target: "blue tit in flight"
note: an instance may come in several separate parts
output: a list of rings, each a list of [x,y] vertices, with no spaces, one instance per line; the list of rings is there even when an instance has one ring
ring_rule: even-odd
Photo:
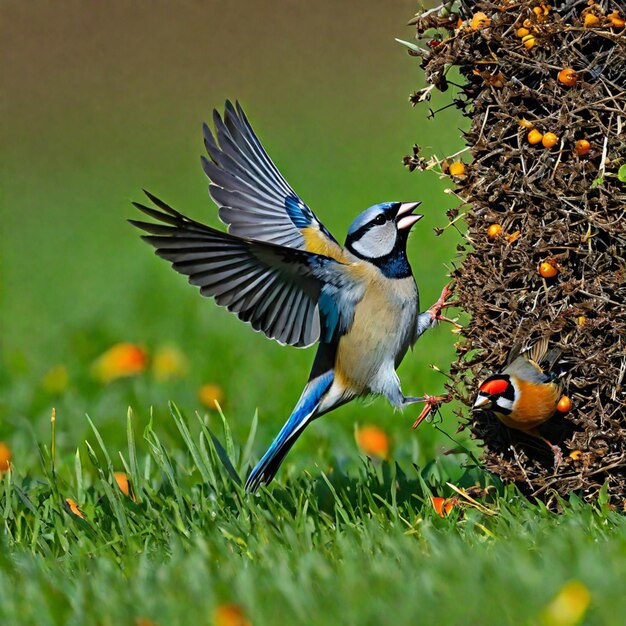
[[[383,394],[396,409],[418,402],[430,403],[434,398],[404,396],[396,370],[406,353],[424,331],[443,318],[440,311],[450,304],[447,286],[438,301],[427,311],[420,314],[418,291],[406,253],[409,231],[424,216],[414,213],[420,202],[383,202],[366,209],[351,223],[344,246],[340,245],[281,175],[258,139],[239,103],[226,102],[223,118],[214,110],[215,135],[205,123],[203,130],[208,158],[202,157],[203,169],[210,180],[209,193],[219,208],[219,218],[228,226],[228,234],[193,220],[146,191],[153,208],[137,202],[133,205],[158,223],[129,220],[146,233],[142,238],[156,248],[156,254],[170,262],[176,271],[187,276],[191,284],[271,339],[296,347],[307,347],[319,342],[309,379],[295,408],[263,457],[247,478],[246,489],[251,493],[272,480],[283,460],[308,423],[355,398]]]

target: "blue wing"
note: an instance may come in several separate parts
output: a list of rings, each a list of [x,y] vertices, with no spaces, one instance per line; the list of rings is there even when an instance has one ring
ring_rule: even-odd
[[[209,193],[219,207],[219,217],[228,227],[230,233],[293,248],[319,253],[339,259],[342,253],[341,247],[306,204],[298,196],[276,168],[258,139],[239,103],[234,106],[227,100],[223,119],[214,111],[215,138],[206,124],[203,126],[204,140],[209,159],[202,157],[203,169],[211,181]]]
[[[278,342],[299,347],[309,346],[319,339],[326,340],[342,329],[348,328],[352,321],[355,302],[362,297],[363,285],[351,275],[350,267],[331,258],[305,251],[240,237],[219,231],[188,218],[154,196],[145,192],[159,210],[137,203],[132,203],[144,213],[160,221],[160,224],[131,220],[132,224],[149,233],[142,238],[155,247],[157,255],[171,262],[176,271],[189,277],[189,282],[199,287],[202,295],[214,297],[217,303],[237,314],[239,318]]]

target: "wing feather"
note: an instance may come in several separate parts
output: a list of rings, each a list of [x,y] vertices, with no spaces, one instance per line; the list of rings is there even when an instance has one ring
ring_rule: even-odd
[[[221,232],[188,218],[151,194],[146,193],[157,209],[138,203],[132,203],[141,211],[160,223],[130,220],[132,224],[146,232],[142,238],[156,249],[156,254],[170,262],[176,271],[187,276],[190,283],[200,288],[201,295],[213,298],[255,329],[282,343],[302,347],[310,345],[319,339],[324,329],[324,339],[333,335],[340,321],[342,328],[351,324],[354,302],[362,296],[363,289],[359,281],[350,275],[349,266],[329,257],[250,238],[245,238]],[[317,306],[323,293],[325,301],[333,301],[333,315],[328,316]]]
[[[311,210],[297,195],[276,167],[258,139],[239,103],[234,106],[227,100],[223,119],[217,111],[213,112],[214,134],[207,125],[203,125],[204,142],[209,158],[202,157],[203,169],[211,181],[209,193],[218,206],[220,219],[227,225],[231,234],[307,251],[307,242],[302,232],[304,228],[316,230],[336,259],[341,259],[342,251],[340,246]]]

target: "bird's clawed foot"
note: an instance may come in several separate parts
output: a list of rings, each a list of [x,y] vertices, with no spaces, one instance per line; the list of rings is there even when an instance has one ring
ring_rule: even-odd
[[[550,441],[543,437],[540,438],[550,447],[553,454],[554,468],[556,471],[563,461],[563,454],[559,446],[552,444]]]
[[[437,321],[445,321],[453,324],[457,329],[462,327],[455,321],[441,315],[441,311],[445,308],[458,306],[458,301],[448,301],[453,292],[448,283],[443,289],[439,298],[428,310],[433,319]]]
[[[438,410],[441,405],[450,401],[451,399],[449,395],[443,396],[436,396],[424,395],[422,399],[425,405],[422,411],[411,428],[416,429],[425,418],[432,412]]]

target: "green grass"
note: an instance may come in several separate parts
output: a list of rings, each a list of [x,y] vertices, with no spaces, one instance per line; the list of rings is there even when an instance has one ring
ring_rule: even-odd
[[[4,524],[0,562],[0,620],[7,624],[130,625],[140,616],[162,625],[211,624],[213,607],[229,601],[242,606],[254,624],[373,624],[533,624],[563,583],[579,578],[589,589],[593,597],[586,624],[616,624],[616,616],[626,614],[626,600],[621,583],[626,575],[626,521],[602,502],[592,507],[573,497],[558,515],[522,499],[514,489],[496,486],[480,509],[463,499],[447,518],[438,518],[431,505],[429,495],[455,495],[445,483],[449,480],[462,487],[490,481],[478,468],[461,469],[456,461],[441,457],[422,467],[410,462],[375,464],[365,459],[344,464],[328,447],[304,473],[288,463],[277,484],[255,497],[245,495],[236,477],[249,467],[254,441],[238,445],[225,420],[183,414],[171,404],[168,435],[157,431],[152,420],[139,432],[139,419],[130,412],[124,421],[127,443],[121,450],[110,447],[93,422],[85,420],[92,435],[74,454],[56,455],[54,471],[49,445],[39,445],[39,461],[5,475],[0,488],[0,510]],[[120,493],[113,478],[114,468],[127,471],[137,502]],[[73,515],[63,503],[66,497],[77,501],[86,519]]]

